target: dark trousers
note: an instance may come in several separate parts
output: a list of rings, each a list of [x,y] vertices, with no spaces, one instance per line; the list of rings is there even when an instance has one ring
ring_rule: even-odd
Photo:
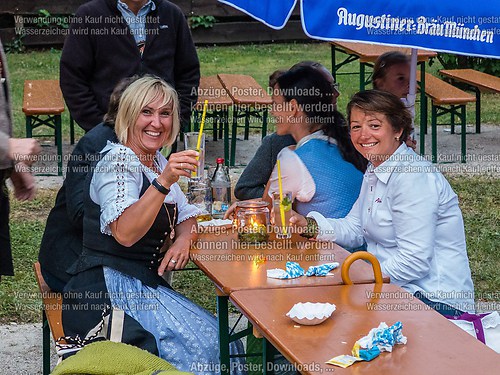
[[[451,306],[442,302],[436,302],[432,301],[427,298],[419,291],[418,291],[413,295],[416,297],[420,300],[427,305],[432,308],[440,314],[446,317],[454,317],[462,315],[464,312],[454,308]]]
[[[4,275],[13,276],[13,267],[11,249],[9,226],[9,215],[10,209],[8,193],[4,180],[6,174],[6,170],[0,170],[0,275]]]

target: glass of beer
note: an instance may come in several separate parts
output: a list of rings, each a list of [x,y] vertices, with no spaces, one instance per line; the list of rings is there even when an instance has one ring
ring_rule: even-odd
[[[279,192],[272,193],[273,203],[274,224],[276,232],[276,239],[286,239],[291,238],[291,229],[290,222],[292,206],[292,193],[289,191],[283,191],[283,194],[281,200]]]

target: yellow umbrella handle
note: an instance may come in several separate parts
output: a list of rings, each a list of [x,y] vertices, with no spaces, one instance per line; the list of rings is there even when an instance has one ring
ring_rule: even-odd
[[[372,254],[368,252],[364,251],[358,251],[348,256],[343,263],[341,269],[341,276],[344,284],[349,285],[353,284],[353,283],[349,276],[349,271],[351,264],[355,261],[359,259],[367,260],[371,263],[373,270],[375,279],[375,283],[383,283],[382,273],[380,264],[377,258]]]

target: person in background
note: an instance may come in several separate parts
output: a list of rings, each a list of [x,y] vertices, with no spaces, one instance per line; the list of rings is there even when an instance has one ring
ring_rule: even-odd
[[[135,75],[153,74],[162,78],[176,89],[180,98],[181,124],[186,127],[190,122],[191,108],[196,102],[200,75],[198,58],[188,25],[184,15],[177,5],[165,0],[92,0],[80,6],[76,12],[63,48],[60,64],[60,83],[65,101],[73,118],[86,132],[100,123],[108,108],[109,97],[116,84],[123,78]]]
[[[8,191],[5,183],[10,177],[14,190],[14,196],[21,201],[33,199],[36,193],[36,187],[34,178],[30,172],[29,167],[35,160],[36,155],[40,152],[40,146],[36,140],[29,138],[12,138],[13,124],[12,109],[10,100],[9,83],[6,57],[0,40],[0,281],[2,276],[13,276],[14,271],[11,248],[9,222],[9,216],[10,208]]]
[[[85,207],[83,249],[82,254],[69,271],[73,276],[64,288],[62,319],[68,350],[78,349],[103,335],[108,338],[106,330],[96,331],[95,327],[106,321],[110,327],[110,331],[124,342],[148,350],[166,360],[180,370],[200,373],[196,364],[202,363],[206,369],[219,364],[218,325],[214,316],[172,289],[161,276],[167,270],[180,270],[187,264],[192,241],[197,239],[196,217],[200,210],[188,203],[177,182],[180,176],[188,177],[198,165],[198,151],[188,150],[172,154],[168,161],[160,154],[159,149],[174,142],[180,125],[177,94],[174,89],[158,77],[146,76],[130,84],[121,97],[115,124],[115,130],[119,143],[108,142],[93,172],[89,191],[84,198]],[[243,354],[243,345],[238,341],[231,344],[232,354]]]
[[[285,147],[296,145],[296,142],[292,135],[288,134],[279,135],[275,132],[263,138],[261,143],[254,156],[244,170],[237,182],[234,193],[235,197],[240,200],[245,200],[262,197],[266,186],[276,162],[278,153]],[[332,97],[332,102],[336,107],[337,99],[340,94],[338,90],[338,85],[335,84],[333,77],[326,67],[319,63],[314,61],[303,61],[296,64],[289,69],[292,70],[304,66],[309,66],[317,70],[323,74],[325,80],[333,86],[335,94]],[[287,70],[277,70],[269,76],[269,89],[274,92],[277,78]]]
[[[108,141],[117,142],[118,140],[114,131],[114,124],[122,92],[139,77],[137,76],[122,79],[114,89],[110,98],[108,110],[102,122],[87,133],[81,138],[75,147],[68,162],[66,176],[60,189],[57,194],[55,204],[48,215],[38,257],[42,275],[48,286],[55,292],[61,292],[71,276],[65,271],[77,260],[82,251],[83,241],[83,220],[84,212],[83,199],[84,195],[89,189],[92,172],[91,167],[99,157],[99,153],[104,147]]]
[[[443,315],[459,316],[465,311],[474,311],[474,289],[467,254],[463,219],[458,203],[458,197],[442,174],[430,163],[418,155],[403,142],[411,129],[411,116],[401,101],[394,95],[380,90],[370,90],[353,95],[347,110],[352,142],[357,150],[370,162],[366,171],[358,200],[345,218],[334,219],[316,212],[307,213],[307,218],[296,214],[289,220],[292,224],[300,227],[307,237],[313,237],[321,241],[334,241],[342,246],[353,247],[358,246],[366,240],[368,251],[378,258],[384,274],[388,275],[393,283],[408,291]]]
[[[383,54],[378,57],[374,65],[372,80],[374,89],[386,91],[391,93],[402,99],[406,99],[409,92],[410,68],[410,60],[408,56],[398,51],[391,51]]]
[[[313,67],[303,66],[291,70],[278,77],[272,97],[273,101],[272,115],[276,120],[277,134],[291,134],[297,143],[295,149],[285,148],[277,155],[281,165],[281,177],[283,189],[291,192],[294,200],[294,209],[302,215],[314,210],[333,217],[343,217],[348,213],[358,196],[366,164],[362,157],[354,148],[349,137],[349,132],[344,117],[336,110],[336,103],[333,99],[337,94],[331,83],[324,79],[323,73]],[[270,200],[266,195],[278,191],[278,173],[276,165],[269,180],[268,189],[262,198]]]
[[[374,65],[372,80],[374,89],[386,91],[391,93],[401,99],[407,108],[409,107],[407,99],[407,95],[409,94],[410,70],[410,57],[398,51],[389,51],[379,56]],[[407,145],[415,150],[416,148],[416,141],[414,135],[414,128],[406,141]],[[412,129],[413,127],[413,120],[412,122]]]

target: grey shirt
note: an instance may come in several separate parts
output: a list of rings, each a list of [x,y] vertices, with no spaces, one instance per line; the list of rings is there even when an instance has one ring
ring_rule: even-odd
[[[6,78],[4,82],[0,84],[0,169],[6,169],[12,167],[12,162],[8,156],[9,146],[9,140],[12,134],[12,119],[11,106],[9,96],[8,73],[6,63],[6,57],[3,50],[3,47],[0,40],[0,63],[2,71],[2,76]]]

